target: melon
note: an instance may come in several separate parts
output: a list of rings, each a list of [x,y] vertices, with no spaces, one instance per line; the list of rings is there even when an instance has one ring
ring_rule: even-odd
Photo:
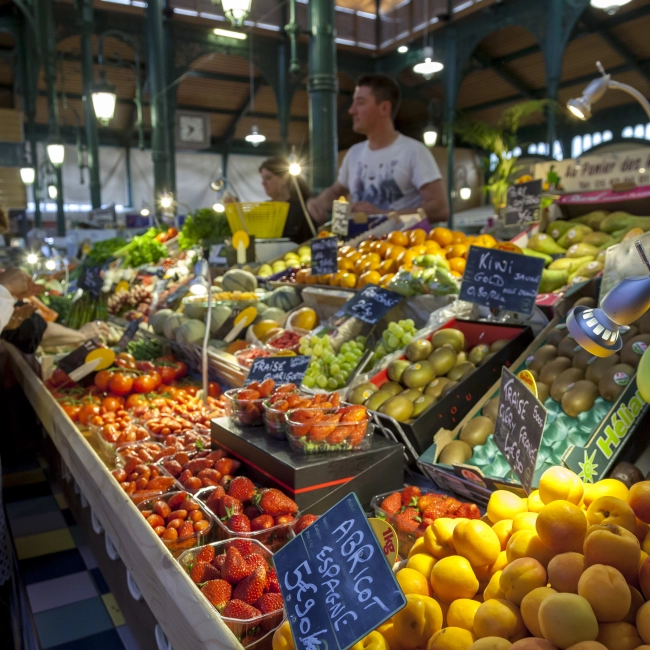
[[[226,322],[232,314],[232,309],[225,305],[217,305],[212,308],[210,331],[214,336],[218,331]]]
[[[175,338],[177,343],[184,344],[193,344],[202,345],[202,344],[206,329],[205,325],[202,321],[195,319],[190,319],[185,322],[175,330]]]
[[[155,334],[159,335],[163,334],[164,325],[167,320],[174,312],[169,309],[161,309],[154,314],[149,320],[149,323],[153,330]]]
[[[256,277],[252,273],[239,269],[231,269],[225,273],[222,279],[222,287],[224,291],[230,291],[253,292],[258,287]]]
[[[167,319],[163,327],[163,333],[165,337],[171,340],[175,340],[175,331],[184,323],[189,320],[188,317],[183,314],[176,313],[172,313]]]
[[[217,350],[222,350],[226,348],[227,346],[226,342],[222,340],[213,339],[209,339],[208,347],[213,348]]]
[[[268,307],[263,313],[263,320],[272,320],[281,323],[286,313],[284,310],[277,307]]]
[[[200,319],[204,318],[207,312],[207,296],[189,296],[183,299],[184,313],[189,319]]]
[[[291,287],[278,287],[272,292],[267,301],[270,306],[273,307],[279,308],[285,311],[288,311],[300,304],[301,299],[295,288]]]

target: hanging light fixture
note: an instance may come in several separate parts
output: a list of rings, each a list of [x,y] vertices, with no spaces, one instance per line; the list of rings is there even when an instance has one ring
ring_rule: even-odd
[[[288,169],[290,175],[296,177],[300,175],[302,170],[295,152],[295,147],[293,147],[291,153],[289,157],[289,171]]]
[[[619,8],[629,3],[632,0],[591,0],[590,3],[592,7],[603,10],[609,15],[613,15],[617,12]]]
[[[32,167],[27,166],[20,168],[20,174],[22,182],[26,185],[30,185],[34,183],[35,179],[35,169]]]
[[[47,144],[46,149],[48,158],[51,164],[55,166],[59,166],[63,164],[65,156],[65,149],[63,144],[59,137],[53,139]]]
[[[428,147],[434,147],[437,141],[438,133],[433,125],[429,125],[423,134],[423,138],[424,144]]]
[[[161,196],[159,201],[160,205],[160,207],[166,210],[172,207],[173,203],[173,196],[170,194],[166,194]]]
[[[222,0],[222,5],[224,13],[233,26],[241,26],[250,13],[251,7],[251,0]]]
[[[398,53],[402,54],[407,53],[409,48],[408,47],[407,45],[402,45],[397,48]]]
[[[49,183],[47,189],[49,198],[52,200],[56,200],[58,196],[58,190],[57,186],[53,183]]]
[[[258,145],[266,140],[266,138],[263,134],[259,133],[257,125],[252,125],[251,133],[245,136],[245,140],[250,143],[254,146],[258,146]]]
[[[256,91],[254,81],[254,66],[253,62],[254,58],[253,53],[253,39],[251,36],[250,43],[250,63],[249,67],[250,99],[250,112],[254,114],[255,106],[255,97]],[[261,143],[265,141],[266,137],[260,133],[256,124],[252,124],[251,133],[245,136],[246,141],[256,147]]]
[[[114,116],[117,98],[115,86],[106,82],[105,78],[102,78],[99,83],[94,86],[91,94],[93,106],[96,117],[101,124],[105,126],[111,121]]]
[[[426,80],[430,79],[438,72],[444,69],[444,65],[437,61],[433,61],[433,48],[430,46],[426,46],[423,51],[424,61],[418,63],[413,67],[413,71],[418,74],[421,74]]]
[[[472,191],[470,187],[466,186],[460,188],[459,193],[461,200],[469,200],[471,197]]]

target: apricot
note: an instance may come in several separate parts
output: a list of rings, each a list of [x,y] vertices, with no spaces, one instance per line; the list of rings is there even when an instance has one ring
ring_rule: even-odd
[[[633,485],[629,490],[628,503],[638,518],[645,523],[650,524],[650,481],[643,481]]]
[[[473,633],[465,629],[457,627],[449,626],[438,631],[432,636],[427,645],[427,650],[468,650],[475,641],[475,637]]]
[[[543,601],[547,598],[557,593],[554,589],[543,586],[535,589],[528,593],[522,600],[520,608],[521,614],[525,624],[529,631],[536,637],[543,637],[539,623],[539,609]]]
[[[425,596],[429,596],[429,580],[417,570],[410,568],[404,568],[397,572],[396,577],[397,581],[405,595],[412,594],[419,594]]]
[[[553,466],[544,472],[540,478],[539,485],[539,495],[541,500],[545,505],[558,500],[565,500],[575,505],[579,505],[582,499],[584,491],[584,487],[580,478],[573,472],[567,468],[557,466]]]
[[[506,639],[499,637],[482,637],[484,638],[477,639],[470,648],[470,650],[507,650],[512,644]]]
[[[500,587],[500,578],[502,574],[502,570],[499,570],[494,573],[485,589],[483,593],[483,598],[484,602],[491,599],[505,599],[505,595]]]
[[[413,650],[424,647],[429,640],[442,626],[442,614],[440,606],[433,598],[409,593],[406,597],[407,602],[406,606],[396,613],[393,617],[395,635],[399,640],[399,647],[403,650]]]
[[[513,643],[526,635],[526,629],[519,608],[507,600],[494,598],[487,601],[480,606],[475,615],[474,622],[474,633],[479,638],[490,636],[498,636],[507,639]]]
[[[497,560],[488,567],[488,574],[491,578],[497,571],[503,570],[508,563],[507,554],[505,550],[502,550],[497,558]]]
[[[511,536],[513,532],[513,520],[508,519],[504,519],[499,521],[492,526],[492,529],[495,533],[499,539],[501,546],[501,551],[505,550],[507,543]]]
[[[636,623],[636,616],[638,611],[645,601],[641,593],[635,587],[629,586],[631,597],[631,602],[630,607],[626,615],[621,621],[634,624]]]
[[[629,491],[626,485],[617,479],[605,478],[593,484],[588,483],[584,485],[584,504],[588,509],[592,502],[601,497],[606,496],[615,497],[627,503]]]
[[[588,508],[586,514],[588,525],[605,524],[611,524],[621,526],[632,533],[636,533],[636,517],[631,507],[625,502],[615,497],[609,496],[603,496],[594,500]]]
[[[461,520],[453,532],[453,543],[457,553],[467,559],[474,568],[492,564],[497,558],[501,550],[501,545],[496,533],[486,523],[476,520]]]
[[[613,623],[601,623],[599,626],[599,632],[596,640],[610,650],[633,650],[644,643],[635,626],[628,623],[620,622]]]
[[[539,490],[535,490],[528,496],[527,503],[528,511],[538,513],[544,505],[544,504],[541,500],[539,493]]]
[[[532,557],[538,561],[546,568],[554,553],[543,544],[539,536],[535,531],[529,530],[523,530],[513,535],[507,544],[506,551],[508,562],[524,557]]]
[[[437,562],[432,570],[431,581],[435,596],[448,603],[460,598],[473,598],[478,591],[479,583],[468,560],[458,555],[442,558]]]
[[[491,494],[487,508],[487,514],[490,520],[494,524],[505,519],[513,520],[516,515],[527,511],[527,501],[521,498],[513,493],[506,490],[497,490]]]
[[[427,552],[435,558],[440,559],[456,554],[453,542],[453,533],[456,526],[462,521],[461,519],[439,518],[434,521],[427,529],[424,536],[424,546]]]
[[[447,625],[451,627],[458,627],[469,631],[473,633],[474,625],[474,619],[476,612],[481,604],[472,599],[458,599],[450,604],[447,616]]]
[[[542,638],[527,637],[513,643],[512,647],[516,650],[557,650],[556,646],[555,646],[548,641]]]
[[[642,563],[640,567],[637,575],[639,583],[640,588],[645,598],[650,600],[650,563],[646,557],[646,560]]]
[[[502,572],[499,582],[501,590],[504,592],[507,600],[519,606],[525,596],[533,590],[539,587],[545,587],[547,583],[547,574],[545,568],[536,560],[532,558],[520,558],[507,565]]]
[[[587,525],[587,520],[584,512],[577,506],[565,500],[555,500],[544,506],[538,514],[536,525],[537,533],[545,546],[555,553],[578,552],[582,551]]]
[[[424,536],[416,539],[407,556],[409,558],[416,554],[421,553],[428,553],[425,547],[424,542]]]
[[[575,644],[566,650],[606,650],[605,646],[604,646],[596,641],[586,641]]]
[[[570,552],[557,555],[548,563],[548,576],[550,585],[559,592],[566,593],[578,593],[578,581],[586,567],[584,556],[580,553]]]
[[[650,525],[649,525],[637,518],[636,519],[636,527],[634,533],[637,538],[641,543],[643,548],[643,544],[645,540],[648,536],[648,532],[650,531]],[[643,549],[647,552],[647,549]]]
[[[641,554],[639,540],[631,533],[622,527],[610,524],[592,526],[588,529],[584,544],[583,551],[586,565],[591,566],[597,564],[603,564],[614,567],[620,571],[628,582],[637,576]]]
[[[536,521],[539,513],[525,512],[526,513],[521,513],[515,516],[513,520],[512,527],[512,532],[513,534],[522,530],[528,529],[532,530],[536,530]]]
[[[635,617],[636,628],[644,643],[650,643],[650,601],[643,604],[638,610]]]
[[[393,619],[391,618],[376,629],[377,632],[381,634],[384,638],[388,645],[389,650],[393,649],[397,649],[399,646],[394,626]]]
[[[594,641],[598,635],[598,623],[589,602],[579,595],[567,593],[559,593],[545,598],[539,609],[539,625],[544,638],[563,650],[582,641]]]
[[[596,564],[587,568],[582,575],[578,583],[578,594],[589,602],[599,623],[607,623],[620,621],[626,616],[631,604],[631,593],[626,581],[622,574],[616,569],[610,566]]]
[[[491,577],[489,570],[490,564],[485,566],[477,567],[473,567],[474,573],[479,582],[479,588],[478,592],[482,593],[487,586]]]
[[[425,576],[428,583],[433,567],[436,563],[436,559],[429,555],[424,553],[419,553],[409,557],[406,568],[414,570]]]

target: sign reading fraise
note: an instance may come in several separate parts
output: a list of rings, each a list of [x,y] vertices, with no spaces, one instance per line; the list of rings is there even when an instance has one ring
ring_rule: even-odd
[[[292,383],[298,386],[301,384],[312,357],[302,356],[265,357],[258,358],[254,360],[246,380],[245,385],[255,381],[261,382],[267,379],[273,379],[277,385],[288,383]]]

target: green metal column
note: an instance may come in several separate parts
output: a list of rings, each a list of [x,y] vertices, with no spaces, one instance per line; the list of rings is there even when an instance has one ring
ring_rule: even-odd
[[[93,209],[100,208],[101,204],[100,168],[97,123],[92,102],[91,92],[94,79],[94,62],[92,40],[94,29],[94,19],[93,0],[79,0],[78,5],[81,18],[81,60],[83,92],[83,107],[87,146],[87,159],[89,174],[90,198]]]
[[[40,43],[41,47],[48,105],[49,119],[49,131],[52,136],[59,137],[58,109],[56,79],[56,45],[54,27],[55,27],[52,0],[36,0],[36,11],[37,23],[40,34]],[[63,205],[63,187],[61,169],[57,168],[56,177],[58,197],[57,202],[57,236],[65,236],[66,231],[65,216]]]
[[[448,26],[445,56],[445,91],[447,150],[447,185],[449,208],[448,226],[453,229],[453,202],[455,191],[455,169],[454,142],[455,138],[454,125],[458,87],[457,52],[457,35],[455,26]]]
[[[336,180],[338,146],[337,129],[337,97],[338,89],[335,38],[334,1],[330,0],[311,0],[309,6],[311,33],[309,52],[309,73],[308,82],[309,104],[309,120],[311,155],[312,185],[314,192],[319,192],[328,187]]]
[[[289,125],[290,101],[288,83],[287,50],[288,45],[286,35],[283,35],[278,46],[278,85],[276,94],[278,118],[279,119],[282,150],[285,155],[289,155],[288,132]]]
[[[163,22],[163,47],[165,54],[164,64],[165,68],[165,81],[167,106],[166,113],[168,152],[168,176],[170,183],[170,190],[177,199],[175,155],[175,142],[176,120],[175,116],[177,104],[178,83],[169,88],[174,78],[174,68],[173,64],[174,42],[173,31],[174,27],[172,19],[173,11],[169,0],[163,0],[162,18]]]
[[[549,0],[547,12],[548,20],[545,48],[546,72],[546,95],[549,100],[557,101],[560,80],[564,47],[562,29],[562,15],[564,0]],[[547,109],[547,140],[550,154],[552,157],[554,142],[558,139],[556,118],[557,114],[553,106]],[[570,152],[565,152],[565,155],[570,156]]]

